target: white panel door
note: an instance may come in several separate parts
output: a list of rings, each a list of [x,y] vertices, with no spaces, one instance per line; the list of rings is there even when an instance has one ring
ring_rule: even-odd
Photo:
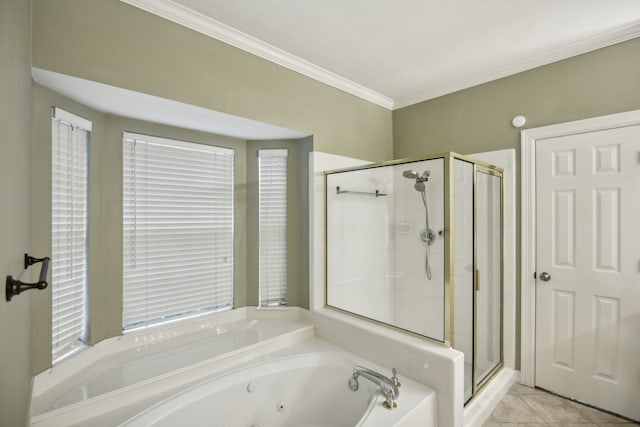
[[[640,125],[620,128],[540,140],[536,144],[536,246],[536,385],[559,394],[640,421]]]

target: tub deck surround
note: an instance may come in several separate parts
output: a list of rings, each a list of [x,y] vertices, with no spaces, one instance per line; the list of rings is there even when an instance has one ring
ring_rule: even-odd
[[[309,311],[294,307],[285,309],[268,309],[244,308],[197,318],[168,326],[149,328],[104,341],[38,375],[34,381],[31,426],[86,426],[96,427],[117,425],[159,402],[175,395],[188,388],[242,367],[304,353],[341,353],[363,365],[390,377],[392,367],[397,368],[401,383],[410,379],[433,390],[432,409],[414,407],[413,418],[421,426],[461,427],[463,422],[463,357],[461,352],[423,341],[419,338],[328,309]],[[401,388],[399,405],[403,405],[404,392]],[[429,421],[432,417],[438,420],[433,424]]]
[[[200,317],[168,326],[149,328],[106,340],[66,360],[35,377],[31,403],[31,425],[74,425],[103,414],[108,419],[111,411],[128,415],[186,387],[232,367],[258,359],[266,354],[314,337],[314,327],[309,321],[301,318],[297,308],[282,310],[262,310],[248,307]]]
[[[314,324],[316,335],[346,350],[368,359],[382,366],[391,366],[397,368],[400,376],[408,377],[435,390],[436,395],[437,419],[437,426],[463,427],[464,423],[463,411],[464,403],[464,355],[460,351],[429,342],[421,338],[370,322],[370,321],[331,309],[326,308],[312,311],[303,311],[302,316]]]
[[[34,404],[34,412],[41,413],[98,396],[105,393],[161,376],[168,372],[174,372],[228,354],[236,353],[244,349],[295,330],[298,324],[292,321],[287,324],[280,320],[243,320],[230,323],[214,329],[209,328],[188,334],[143,344],[131,350],[119,352],[101,360],[76,374],[69,384],[68,391],[55,390],[55,397],[52,389],[47,398],[35,399]]]

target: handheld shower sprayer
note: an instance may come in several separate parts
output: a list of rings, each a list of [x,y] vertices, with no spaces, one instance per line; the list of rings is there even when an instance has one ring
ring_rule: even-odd
[[[402,172],[403,177],[410,179],[415,179],[414,188],[420,193],[425,212],[425,228],[420,233],[420,239],[425,245],[425,273],[428,279],[430,280],[432,276],[430,267],[428,246],[432,245],[435,241],[437,235],[430,229],[429,222],[429,213],[425,182],[429,181],[430,171],[426,169],[421,175],[414,170],[406,170]]]

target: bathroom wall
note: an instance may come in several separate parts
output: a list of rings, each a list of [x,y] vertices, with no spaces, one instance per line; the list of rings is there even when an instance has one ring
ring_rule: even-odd
[[[527,119],[526,128],[530,128],[632,110],[640,108],[640,44],[640,37],[632,40],[487,83],[397,110],[393,111],[394,158],[405,158],[446,151],[466,153],[512,148],[519,148],[520,132],[511,125],[512,117],[523,114]]]
[[[30,2],[22,0],[2,0],[0,4],[0,127],[2,134],[0,145],[0,157],[2,164],[0,171],[0,243],[0,275],[3,285],[6,276],[11,275],[24,281],[31,281],[37,279],[37,273],[31,273],[37,266],[31,268],[29,274],[24,274],[24,252],[31,252],[29,219],[31,211],[30,200],[31,123],[31,81],[29,72],[30,62]],[[0,426],[20,426],[26,424],[31,375],[31,346],[30,342],[31,318],[31,295],[36,291],[30,291],[13,298],[11,302],[6,301],[3,294],[0,300]]]
[[[524,115],[527,119],[526,128],[530,128],[631,110],[640,109],[640,37],[632,40],[541,67],[397,110],[393,111],[394,158],[415,157],[445,151],[455,151],[463,154],[509,148],[514,148],[519,163],[520,130],[511,127],[511,119],[517,115]],[[520,248],[519,229],[520,203],[518,189],[516,208],[516,276],[519,282]],[[517,322],[516,360],[519,360],[519,311],[516,315]],[[519,284],[517,285],[516,306],[519,307]],[[520,186],[517,175],[516,190]],[[519,164],[515,172],[519,175]]]
[[[300,131],[314,135],[315,150],[377,161],[388,160],[392,155],[392,128],[390,111],[203,35],[115,0],[33,0],[33,64],[37,67],[187,103]]]

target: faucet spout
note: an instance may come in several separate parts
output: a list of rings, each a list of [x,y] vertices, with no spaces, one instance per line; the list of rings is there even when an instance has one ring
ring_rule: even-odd
[[[383,405],[389,409],[393,409],[397,407],[396,401],[399,396],[399,390],[397,384],[396,385],[397,379],[394,374],[395,379],[389,378],[371,369],[360,366],[355,366],[353,372],[353,378],[357,387],[357,380],[359,376],[364,377],[371,381],[379,387],[386,400]]]

